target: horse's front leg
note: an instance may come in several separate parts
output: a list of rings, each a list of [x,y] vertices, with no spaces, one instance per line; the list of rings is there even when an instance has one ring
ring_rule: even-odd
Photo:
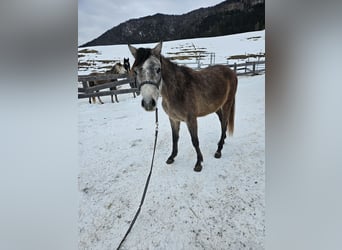
[[[179,135],[180,121],[177,121],[170,118],[170,122],[172,131],[172,152],[167,161],[165,162],[168,164],[170,164],[174,162],[174,158],[175,158],[178,152],[178,143]]]
[[[111,94],[111,101],[113,104],[116,100],[117,104],[119,102],[116,94],[114,94],[115,98],[115,100],[114,102],[113,94]],[[116,87],[112,87],[111,86],[110,91],[114,91],[118,89]]]
[[[196,117],[195,117],[188,119],[188,121],[186,123],[191,136],[192,143],[195,148],[197,155],[197,160],[196,164],[194,168],[194,171],[199,172],[203,169],[202,168],[201,162],[203,161],[203,157],[199,147],[198,133],[197,126],[197,121]]]
[[[105,103],[101,100],[100,96],[97,96],[98,101],[102,104],[103,104]],[[99,91],[100,90],[95,91],[98,93]]]

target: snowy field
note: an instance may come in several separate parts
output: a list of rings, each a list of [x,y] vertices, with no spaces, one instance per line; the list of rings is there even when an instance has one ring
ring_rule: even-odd
[[[264,249],[265,225],[265,140],[265,75],[239,77],[236,104],[235,129],[234,137],[227,137],[222,153],[222,159],[213,158],[220,135],[220,125],[216,113],[198,119],[200,146],[204,159],[202,172],[194,172],[193,168],[196,161],[196,154],[185,124],[180,127],[179,152],[173,164],[167,166],[165,162],[171,151],[171,130],[168,119],[159,102],[159,134],[153,172],[144,205],[138,218],[122,249]],[[79,219],[79,248],[99,250],[116,249],[125,233],[138,207],[150,166],[154,141],[155,117],[154,112],[146,112],[140,107],[141,97],[133,98],[131,93],[118,96],[120,102],[112,104],[109,97],[103,97],[104,104],[89,104],[87,99],[79,99],[79,156],[80,162],[79,185],[80,198]],[[253,52],[253,41],[248,39],[250,47],[245,47]],[[234,53],[244,53],[240,45]],[[244,39],[234,35],[234,40]],[[254,52],[261,49],[257,45]],[[247,37],[246,33],[240,35]]]
[[[197,67],[196,59],[196,55],[201,55],[200,65],[203,67],[210,63],[210,53],[215,54],[215,59],[211,60],[217,64],[231,64],[235,62],[239,63],[247,61],[258,60],[253,57],[238,59],[227,59],[233,56],[265,55],[265,30],[261,31],[249,32],[237,34],[218,37],[200,38],[188,39],[164,42],[162,51],[163,55],[169,57],[182,56],[189,59],[174,60],[176,63],[188,65],[190,67]],[[114,64],[113,61],[118,61],[123,62],[123,58],[129,58],[132,66],[134,59],[128,49],[127,45],[113,45],[111,46],[100,46],[81,48],[78,49],[79,53],[79,62],[92,64],[89,68],[80,68],[78,74],[81,75],[86,75],[92,72],[98,72],[105,71],[105,67],[109,67]],[[143,47],[154,47],[157,43],[153,43],[149,44],[133,44],[136,48]],[[96,53],[81,53],[80,51],[84,50],[97,51]]]

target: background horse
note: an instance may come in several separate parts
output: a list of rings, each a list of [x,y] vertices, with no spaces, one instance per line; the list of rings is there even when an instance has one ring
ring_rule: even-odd
[[[124,58],[124,67],[129,75],[131,70],[130,65],[129,58],[125,59],[127,58]],[[131,82],[129,83],[131,88],[137,88],[135,80],[134,82]],[[133,97],[136,98],[135,92],[133,92]]]
[[[116,63],[110,70],[108,70],[104,73],[99,73],[95,72],[88,75],[92,76],[97,76],[105,74],[124,74],[128,73],[123,65],[119,62],[120,63]],[[89,81],[89,86],[91,87],[96,85],[105,84],[103,83],[114,82],[118,80],[116,79],[111,79],[113,80],[109,80]],[[89,103],[96,103],[96,99],[95,96],[90,98],[89,99]],[[100,96],[97,96],[98,100],[102,105],[103,103],[101,99]],[[115,93],[115,98],[116,102],[119,102],[116,94]],[[111,95],[111,102],[114,103],[113,95]],[[115,90],[118,88],[114,87],[111,87],[110,90]],[[96,90],[97,94],[99,91],[100,90]],[[92,102],[91,100],[92,98]]]
[[[197,161],[194,168],[195,171],[201,171],[203,158],[199,145],[197,126],[197,117],[204,116],[214,112],[217,114],[221,124],[221,135],[215,155],[216,158],[220,158],[228,127],[229,136],[233,134],[234,126],[235,102],[235,96],[237,89],[237,76],[228,66],[220,65],[211,66],[198,71],[193,70],[187,67],[177,65],[161,55],[162,43],[160,42],[154,49],[144,48],[136,48],[130,45],[128,47],[135,59],[132,69],[136,76],[136,81],[142,96],[141,106],[147,111],[155,110],[158,98],[160,93],[162,97],[162,104],[164,111],[168,114],[172,131],[172,152],[166,162],[168,164],[173,163],[178,151],[178,145],[180,122],[185,122],[190,133],[192,142],[197,154]]]
[[[130,71],[130,65],[129,58],[125,59],[127,58],[124,58],[124,62],[123,65],[125,69],[127,72],[128,74]]]

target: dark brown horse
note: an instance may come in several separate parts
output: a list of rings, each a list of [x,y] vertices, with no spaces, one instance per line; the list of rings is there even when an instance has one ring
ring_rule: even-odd
[[[191,69],[186,67],[177,65],[161,55],[162,43],[160,42],[154,49],[144,48],[138,48],[128,45],[131,52],[135,59],[132,69],[136,76],[136,81],[142,96],[142,107],[147,111],[155,110],[160,92],[162,99],[162,104],[163,108],[168,115],[171,124],[173,145],[171,154],[165,163],[169,164],[173,163],[178,151],[178,145],[180,122],[182,121],[186,123],[191,136],[192,143],[197,153],[197,160],[194,170],[201,171],[203,158],[199,145],[197,126],[197,117],[204,116],[214,112],[218,115],[221,125],[221,135],[215,157],[220,159],[226,133],[228,127],[229,136],[233,134],[234,126],[235,100],[235,96],[237,89],[237,76],[228,66],[220,65],[213,66],[197,71]]]
[[[129,58],[125,59],[127,58],[124,58],[124,62],[123,65],[126,71],[129,72],[130,72],[130,67],[131,69],[130,65]]]

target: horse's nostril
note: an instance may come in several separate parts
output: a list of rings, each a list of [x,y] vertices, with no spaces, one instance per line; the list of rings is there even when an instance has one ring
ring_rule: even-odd
[[[143,99],[141,102],[141,106],[144,107],[145,106],[144,101]]]
[[[154,108],[156,105],[156,103],[154,99],[153,98],[151,103]]]

